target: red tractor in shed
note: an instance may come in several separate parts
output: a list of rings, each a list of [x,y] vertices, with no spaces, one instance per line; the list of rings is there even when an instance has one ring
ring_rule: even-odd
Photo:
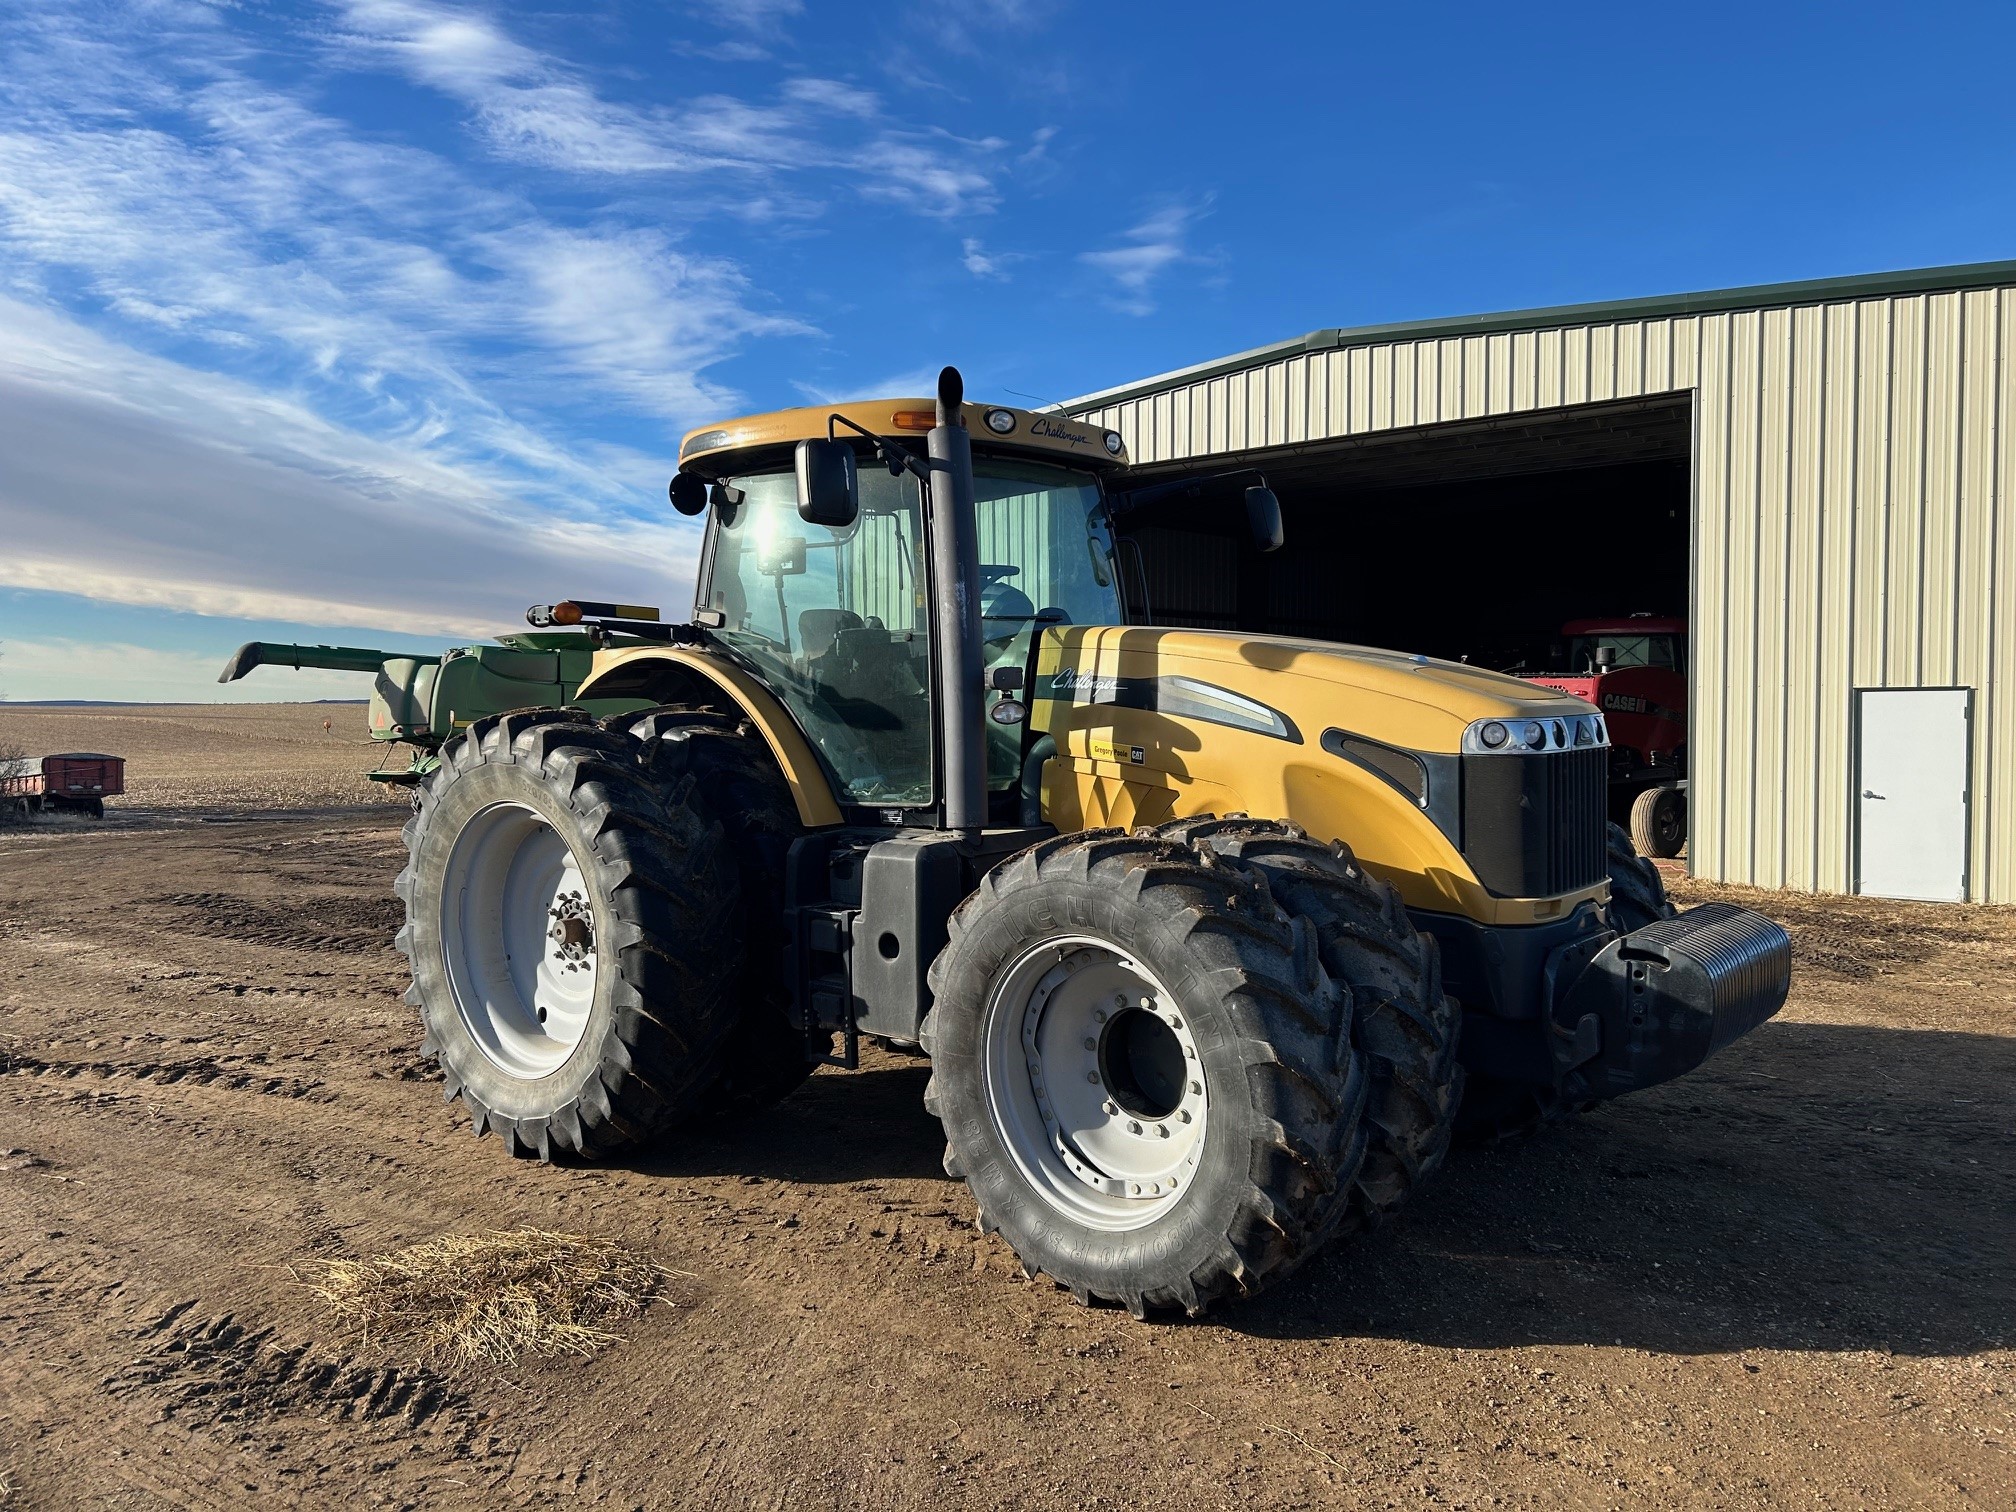
[[[1687,837],[1687,628],[1685,619],[1640,615],[1579,620],[1563,625],[1562,671],[1526,675],[1529,680],[1586,700],[1604,714],[1611,738],[1610,792],[1613,818],[1627,826],[1639,854],[1667,859],[1679,854]]]

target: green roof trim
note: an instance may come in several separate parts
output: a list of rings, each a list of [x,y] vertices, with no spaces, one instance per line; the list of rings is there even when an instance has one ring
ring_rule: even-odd
[[[1504,333],[1873,298],[2016,285],[2016,260],[1876,273],[1679,294],[1323,330],[1061,402],[1054,408],[1075,415],[1307,353],[1391,342]]]

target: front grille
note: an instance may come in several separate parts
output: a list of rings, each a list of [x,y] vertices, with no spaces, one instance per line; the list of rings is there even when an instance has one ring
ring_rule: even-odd
[[[1550,897],[1592,885],[1607,877],[1607,750],[1596,746],[1589,749],[1497,755],[1471,755],[1463,758],[1462,851],[1484,885],[1493,894],[1509,897]]]

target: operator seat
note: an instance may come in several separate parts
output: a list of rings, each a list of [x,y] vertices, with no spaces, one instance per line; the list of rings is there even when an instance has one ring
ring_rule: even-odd
[[[840,608],[819,608],[800,611],[797,624],[800,647],[809,669],[831,653],[836,637],[841,631],[863,627],[861,616],[852,611]]]

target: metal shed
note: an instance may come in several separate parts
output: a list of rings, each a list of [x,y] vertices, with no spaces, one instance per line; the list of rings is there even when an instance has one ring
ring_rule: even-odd
[[[1507,502],[1527,532],[1550,531],[1550,503],[1602,468],[1634,497],[1672,498],[1673,533],[1645,536],[1647,558],[1671,556],[1672,591],[1691,619],[1689,867],[1699,877],[1767,887],[2016,901],[2016,261],[1350,329],[1332,329],[1066,402],[1066,412],[1119,431],[1147,469],[1259,463],[1286,499],[1299,488],[1304,519],[1354,521],[1353,502],[1376,498],[1380,520],[1405,519],[1411,490],[1458,482]],[[1906,809],[1874,809],[1877,762],[1887,784],[1957,786],[1953,880],[1901,884],[1871,875],[1878,828]],[[1386,538],[1375,567],[1346,555],[1310,577],[1334,597],[1398,578],[1417,599],[1433,599],[1466,542],[1455,528],[1410,553]],[[1184,587],[1180,552],[1164,577],[1195,622],[1247,623],[1228,588],[1215,609],[1203,584]],[[1272,628],[1297,629],[1295,571],[1283,569],[1267,589]],[[1556,585],[1597,569],[1569,551],[1534,566],[1531,583]],[[1913,749],[1943,742],[1951,749],[1919,770]],[[1881,699],[1903,689],[1943,693],[1942,698]]]

